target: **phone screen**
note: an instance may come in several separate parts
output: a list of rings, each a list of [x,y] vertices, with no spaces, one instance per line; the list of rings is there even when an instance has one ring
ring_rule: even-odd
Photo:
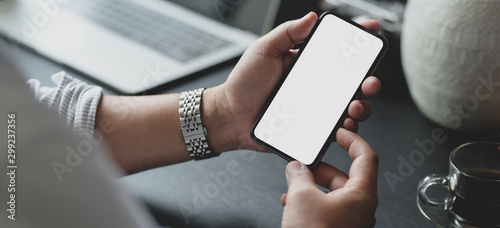
[[[284,80],[275,93],[254,126],[252,136],[256,142],[289,160],[297,160],[305,164],[310,165],[320,160],[322,155],[328,148],[331,137],[349,104],[354,98],[363,80],[372,72],[385,51],[387,45],[385,40],[380,36],[374,35],[355,25],[332,14],[323,14],[313,33],[299,54]]]

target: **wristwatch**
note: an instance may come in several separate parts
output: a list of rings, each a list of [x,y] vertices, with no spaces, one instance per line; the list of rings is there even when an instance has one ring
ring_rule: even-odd
[[[198,89],[184,92],[180,94],[179,109],[180,122],[183,136],[189,153],[192,159],[196,160],[200,160],[214,157],[219,155],[212,152],[209,147],[207,140],[207,132],[205,127],[203,126],[201,116],[201,102],[202,94],[205,88]]]

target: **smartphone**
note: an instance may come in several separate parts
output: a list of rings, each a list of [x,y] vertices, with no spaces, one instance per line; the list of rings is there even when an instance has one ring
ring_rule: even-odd
[[[251,131],[251,137],[255,142],[289,161],[296,160],[308,166],[314,166],[319,162],[331,143],[334,139],[336,130],[340,127],[347,116],[347,109],[350,102],[356,98],[360,92],[360,87],[365,78],[372,74],[383,57],[388,47],[386,39],[380,35],[372,32],[352,21],[330,12],[321,15],[317,23],[299,51],[291,66],[285,73],[267,101]]]

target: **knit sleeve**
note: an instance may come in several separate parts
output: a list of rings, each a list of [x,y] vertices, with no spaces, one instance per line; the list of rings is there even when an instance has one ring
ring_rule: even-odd
[[[38,80],[31,79],[27,83],[35,95],[36,100],[41,103],[45,104],[56,111],[61,119],[65,122],[68,127],[72,128],[78,132],[85,134],[93,134],[97,108],[102,94],[102,88],[97,86],[93,86],[72,77],[65,72],[60,72],[51,76],[52,81],[55,83],[56,87],[41,87]]]

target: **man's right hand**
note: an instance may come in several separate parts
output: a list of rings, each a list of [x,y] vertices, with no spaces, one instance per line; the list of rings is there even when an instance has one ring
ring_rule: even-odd
[[[282,196],[281,201],[284,208],[282,227],[373,227],[375,223],[374,214],[378,203],[377,192],[377,182],[378,156],[361,137],[350,131],[340,128],[336,134],[338,145],[348,152],[353,161],[348,176],[336,168],[325,163],[320,163],[312,172],[304,165],[296,161],[290,162],[286,168],[286,177],[289,188],[287,193]],[[331,191],[326,193],[317,188],[316,184],[329,189]]]

